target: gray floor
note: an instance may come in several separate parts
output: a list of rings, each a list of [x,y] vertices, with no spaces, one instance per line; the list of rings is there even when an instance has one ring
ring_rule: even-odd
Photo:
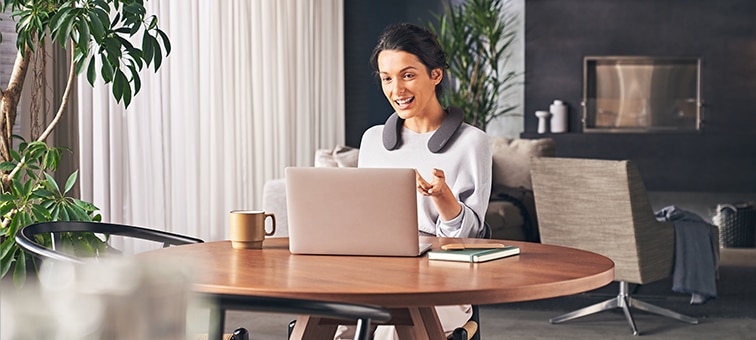
[[[557,325],[548,324],[548,318],[555,316],[554,312],[538,310],[516,310],[494,306],[482,306],[481,317],[483,339],[630,339],[634,338],[622,314],[618,312],[607,312]],[[756,319],[738,318],[718,318],[714,317],[701,319],[699,325],[691,325],[639,312],[634,315],[642,339],[714,339],[718,338],[735,339],[753,339],[756,335]],[[243,325],[252,332],[250,339],[285,339],[287,323],[293,319],[294,315],[279,315],[275,316],[256,313],[233,312],[228,315],[227,324],[236,325]]]

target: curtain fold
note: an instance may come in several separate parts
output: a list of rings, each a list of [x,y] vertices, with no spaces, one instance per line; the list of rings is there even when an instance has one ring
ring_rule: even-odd
[[[80,184],[83,199],[91,201],[101,209],[105,221],[145,226],[199,237],[207,241],[228,239],[228,212],[233,209],[260,209],[262,186],[266,180],[282,177],[285,166],[312,166],[315,149],[344,144],[343,0],[302,1],[185,0],[145,2],[149,12],[158,15],[160,25],[170,38],[173,50],[156,74],[151,69],[141,72],[143,86],[127,110],[113,101],[109,87],[99,83],[92,89],[84,77],[79,78]]]

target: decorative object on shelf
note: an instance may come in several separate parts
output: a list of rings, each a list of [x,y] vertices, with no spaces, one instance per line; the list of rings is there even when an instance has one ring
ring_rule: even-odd
[[[549,112],[551,113],[550,127],[551,133],[563,133],[568,131],[567,127],[568,123],[567,118],[567,107],[562,101],[557,99],[550,106]]]
[[[539,120],[538,127],[538,133],[542,133],[541,134],[549,132],[549,126],[548,128],[549,119],[552,115],[551,112],[547,111],[536,111],[535,115],[537,116]]]

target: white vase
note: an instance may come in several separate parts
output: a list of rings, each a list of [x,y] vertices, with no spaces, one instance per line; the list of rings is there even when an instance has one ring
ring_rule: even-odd
[[[567,108],[565,104],[560,100],[554,100],[553,104],[550,107],[550,113],[552,114],[550,127],[552,133],[562,133],[567,132]]]

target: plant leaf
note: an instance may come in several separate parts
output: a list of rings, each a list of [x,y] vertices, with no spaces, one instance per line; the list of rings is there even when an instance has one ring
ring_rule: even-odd
[[[15,242],[9,239],[6,239],[6,242],[3,243],[3,247],[8,249],[2,249],[7,253],[1,258],[0,273],[0,277],[5,277],[9,270],[14,260],[15,255],[19,248],[15,247]]]
[[[101,43],[103,38],[105,35],[105,29],[102,22],[96,12],[94,10],[88,12],[90,27],[91,33],[97,43]]]
[[[150,64],[153,58],[153,46],[152,39],[154,39],[149,33],[148,31],[144,31],[142,39],[142,44],[143,58],[147,64],[148,65]]]
[[[112,92],[116,100],[119,101],[122,99],[125,89],[123,88],[128,87],[128,83],[125,77],[121,71],[117,70],[113,81],[113,85]]]
[[[63,21],[61,25],[60,30],[57,31],[57,35],[54,34],[53,37],[57,39],[61,47],[65,48],[65,45],[69,38],[70,38],[74,23],[76,17],[74,15],[70,15],[66,14],[62,19]]]
[[[65,193],[69,192],[75,183],[77,179],[78,174],[78,170],[76,170],[69,176],[66,182],[64,192]]]
[[[3,162],[1,163],[0,164],[0,171],[5,172],[9,172],[14,169],[16,165],[14,163],[10,162]]]
[[[107,57],[104,53],[101,56],[102,67],[101,74],[105,83],[110,83],[113,79],[113,74],[114,70]]]
[[[16,258],[15,265],[13,280],[15,287],[22,287],[26,280],[26,254],[22,251],[18,251],[18,254]]]
[[[91,86],[95,86],[94,85],[96,78],[95,59],[94,57],[89,59],[89,64],[87,70],[87,79]]]
[[[58,185],[54,178],[49,174],[45,172],[46,182],[48,187],[56,196],[60,194],[60,190]]]
[[[77,45],[78,49],[84,53],[88,52],[89,48],[88,47],[91,39],[89,27],[88,23],[86,19],[82,17],[78,21],[77,26],[79,34],[78,44]]]
[[[166,53],[165,55],[168,56],[170,53],[172,48],[171,45],[170,41],[168,37],[162,30],[158,29],[157,28],[157,33],[160,37],[163,43]]]

